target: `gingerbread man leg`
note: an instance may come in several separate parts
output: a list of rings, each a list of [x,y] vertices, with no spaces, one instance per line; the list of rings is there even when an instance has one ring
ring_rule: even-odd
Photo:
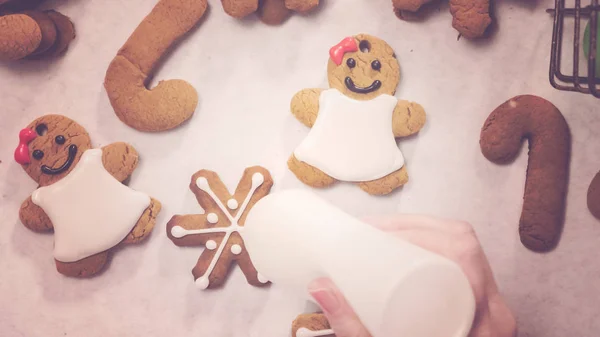
[[[405,165],[402,168],[388,175],[378,179],[372,181],[362,182],[358,184],[361,189],[372,195],[385,195],[391,193],[395,189],[402,186],[408,182],[408,175],[407,170]]]
[[[63,262],[55,260],[57,271],[64,275],[74,277],[88,277],[98,273],[103,268],[107,261],[109,252],[105,251],[74,262]]]
[[[288,161],[288,166],[290,170],[294,173],[299,180],[308,185],[314,187],[320,188],[327,187],[331,185],[337,181],[336,179],[328,175],[319,169],[299,160],[293,155],[292,155]]]

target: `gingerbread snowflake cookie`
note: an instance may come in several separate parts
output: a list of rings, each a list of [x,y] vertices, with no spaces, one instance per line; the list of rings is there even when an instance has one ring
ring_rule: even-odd
[[[297,147],[288,162],[289,169],[305,184],[315,187],[326,187],[339,180],[357,183],[366,192],[376,195],[388,194],[408,181],[408,176],[403,156],[396,143],[396,137],[408,136],[418,132],[425,123],[425,112],[421,106],[415,103],[396,99],[394,95],[400,79],[400,67],[392,48],[383,40],[365,34],[346,38],[330,49],[330,57],[328,65],[328,78],[331,89],[304,89],[296,94],[291,103],[292,114],[301,122],[312,129],[305,140]]]
[[[192,271],[197,286],[202,289],[220,287],[223,283],[234,260],[239,265],[249,284],[256,286],[264,286],[269,282],[257,272],[246,249],[241,235],[246,217],[255,203],[268,194],[273,184],[271,176],[266,169],[257,166],[246,169],[233,195],[231,195],[216,173],[208,170],[201,170],[192,176],[190,188],[195,195],[199,204],[205,210],[205,214],[177,215],[171,218],[167,225],[167,235],[177,246],[197,246],[202,245],[206,248],[201,254],[196,265]]]
[[[34,231],[54,231],[54,255],[57,271],[68,276],[81,277],[93,275],[100,271],[105,264],[111,249],[123,243],[136,243],[150,234],[161,207],[159,202],[122,184],[132,173],[138,162],[138,154],[131,145],[124,143],[114,143],[98,149],[92,149],[89,135],[84,128],[69,118],[58,115],[47,115],[35,120],[19,133],[20,143],[15,152],[15,159],[22,167],[40,186],[21,206],[19,216],[24,225]]]

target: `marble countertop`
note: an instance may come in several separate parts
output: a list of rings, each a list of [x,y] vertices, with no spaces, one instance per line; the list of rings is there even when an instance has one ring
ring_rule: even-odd
[[[53,61],[28,61],[0,65],[0,304],[0,330],[3,336],[225,336],[288,337],[291,322],[307,305],[276,286],[263,290],[249,286],[240,270],[234,268],[224,289],[200,291],[194,285],[191,273],[202,248],[178,248],[166,237],[165,226],[171,215],[202,212],[187,186],[192,173],[204,168],[217,171],[232,191],[246,166],[260,165],[270,170],[275,181],[273,191],[304,187],[287,168],[286,159],[309,131],[289,114],[289,101],[295,92],[306,87],[325,87],[328,49],[343,37],[362,32],[382,37],[394,47],[403,71],[397,97],[422,103],[428,114],[428,122],[419,135],[399,142],[411,180],[403,189],[387,197],[372,197],[348,183],[316,193],[357,217],[404,212],[465,219],[473,224],[490,261],[502,292],[517,318],[521,336],[594,336],[600,329],[600,281],[600,224],[586,209],[586,194],[589,183],[600,167],[600,101],[588,95],[556,91],[547,80],[553,17],[544,12],[554,1],[498,1],[496,5],[497,28],[491,38],[477,42],[457,38],[446,3],[421,22],[403,22],[394,17],[389,0],[325,0],[321,9],[309,17],[294,16],[281,27],[270,27],[253,18],[241,21],[226,16],[217,0],[211,0],[206,20],[174,49],[155,76],[152,85],[163,79],[184,78],[196,88],[201,99],[195,115],[188,123],[173,131],[156,134],[140,133],[122,124],[114,114],[102,84],[108,64],[138,23],[152,8],[156,1],[48,1],[47,5],[69,15],[77,25],[77,37],[64,57]],[[128,246],[115,254],[107,271],[97,277],[83,280],[67,278],[57,273],[52,259],[53,235],[36,234],[24,228],[18,220],[18,207],[37,186],[12,159],[19,130],[36,117],[49,113],[65,114],[86,127],[96,147],[123,140],[132,144],[142,157],[129,185],[162,201],[163,205],[154,234],[144,244]],[[479,149],[479,130],[492,109],[513,96],[527,93],[539,95],[553,102],[567,118],[573,137],[571,171],[564,233],[557,249],[547,255],[530,252],[520,244],[517,230],[527,166],[526,146],[514,163],[502,167],[486,161]]]

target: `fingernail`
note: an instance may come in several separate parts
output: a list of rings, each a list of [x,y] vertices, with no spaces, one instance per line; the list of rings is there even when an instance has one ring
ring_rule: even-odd
[[[335,313],[340,307],[340,303],[337,298],[334,292],[329,289],[323,288],[317,289],[310,289],[310,293],[317,302],[326,313]]]

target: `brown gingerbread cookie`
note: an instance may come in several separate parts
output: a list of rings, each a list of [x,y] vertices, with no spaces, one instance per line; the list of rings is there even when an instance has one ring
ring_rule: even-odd
[[[131,145],[124,143],[115,143],[93,150],[89,136],[84,128],[69,118],[59,115],[46,115],[35,120],[19,133],[20,144],[15,151],[15,159],[33,180],[40,186],[22,205],[19,212],[20,221],[29,229],[40,232],[55,231],[54,255],[57,271],[68,276],[85,277],[98,273],[105,264],[111,249],[121,244],[139,242],[150,234],[161,206],[159,202],[122,184],[132,173],[138,162],[138,154]]]
[[[67,49],[68,45],[75,37],[74,25],[69,18],[55,11],[41,11],[32,9],[41,1],[13,1],[11,2],[0,3],[0,35],[0,61],[7,61],[28,58],[45,58],[58,56]]]
[[[324,314],[320,313],[315,313],[311,314],[301,314],[293,321],[292,326],[292,337],[315,337],[326,336],[335,337],[335,335],[331,329],[330,325],[327,319]]]
[[[490,0],[450,0],[450,11],[453,17],[452,26],[463,36],[467,38],[477,38],[483,36],[487,28],[491,24],[490,9]],[[392,0],[393,5],[395,10],[400,12],[404,11],[413,12],[417,12],[424,5],[433,0]]]
[[[273,184],[272,178],[267,170],[261,167],[255,166],[246,169],[233,195],[231,195],[216,173],[208,170],[201,170],[192,176],[190,188],[205,211],[205,214],[183,215],[173,216],[167,225],[167,235],[177,246],[206,246],[192,272],[196,284],[200,289],[214,288],[222,286],[233,263],[236,262],[244,273],[249,284],[256,286],[263,286],[268,284],[268,280],[258,274],[249,256],[240,233],[243,228],[246,217],[256,202],[268,194]]]
[[[594,217],[600,220],[600,171],[594,177],[589,186],[587,194],[587,204],[588,208]]]
[[[571,140],[569,128],[562,114],[553,104],[543,98],[531,95],[521,95],[508,100],[493,111],[486,120],[481,131],[480,144],[483,155],[492,162],[501,164],[510,163],[519,153],[523,140],[527,139],[529,143],[529,156],[522,211],[519,226],[521,242],[528,248],[535,251],[548,251],[554,248],[559,240],[564,221],[566,197],[569,174]]]
[[[190,118],[195,111],[198,101],[198,95],[195,89],[187,82],[182,80],[173,80],[161,81],[154,89],[146,89],[147,81],[152,75],[160,60],[170,47],[194,27],[204,15],[208,5],[206,0],[160,0],[148,16],[146,16],[119,51],[111,63],[106,73],[104,85],[113,108],[116,114],[122,122],[140,131],[162,131],[174,128]]]
[[[258,16],[264,23],[272,25],[280,24],[288,18],[292,12],[305,13],[311,11],[319,5],[319,0],[234,0],[221,0],[225,12],[231,16],[237,18],[242,18],[256,12]]]
[[[294,152],[288,162],[289,169],[305,184],[315,187],[326,187],[339,180],[358,183],[360,188],[373,195],[387,194],[409,181],[403,157],[396,144],[396,137],[404,137],[417,133],[426,122],[425,110],[418,104],[396,99],[394,95],[400,79],[400,67],[393,50],[385,41],[369,35],[361,34],[346,38],[331,48],[328,66],[328,78],[331,89],[304,89],[295,95],[291,103],[292,114],[301,122],[312,129],[308,136]]]

